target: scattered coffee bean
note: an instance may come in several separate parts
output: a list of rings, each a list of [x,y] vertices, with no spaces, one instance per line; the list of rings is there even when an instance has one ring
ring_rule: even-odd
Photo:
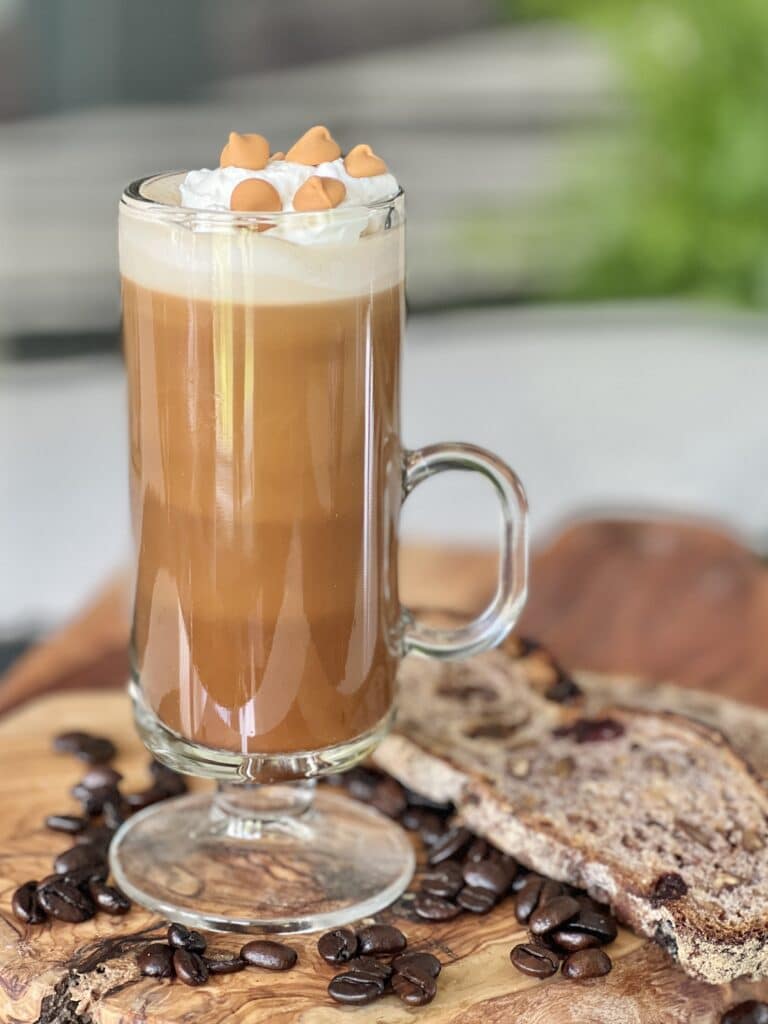
[[[407,802],[403,787],[392,777],[383,777],[375,787],[370,802],[380,812],[394,819],[398,819],[407,807]]]
[[[721,1019],[721,1024],[768,1024],[768,1003],[750,1000],[733,1007],[724,1014]]]
[[[42,882],[38,889],[37,898],[44,911],[52,917],[70,923],[78,923],[91,919],[95,913],[95,907],[91,898],[82,892],[78,887],[68,880],[56,878]]]
[[[269,940],[254,940],[245,944],[240,951],[240,956],[250,965],[274,971],[284,971],[290,969],[297,963],[297,951],[284,944]]]
[[[189,986],[194,987],[207,983],[208,978],[208,969],[204,960],[199,954],[191,950],[183,948],[177,948],[173,953],[173,967],[177,978]]]
[[[579,912],[580,908],[578,902],[571,896],[561,896],[542,904],[540,903],[528,920],[528,927],[533,935],[538,936],[549,933],[574,918]]]
[[[488,859],[477,862],[470,862],[465,865],[463,873],[464,880],[468,886],[487,889],[497,896],[503,895],[508,889],[512,881],[513,873],[507,865]]]
[[[435,865],[462,855],[473,838],[469,830],[463,827],[450,828],[430,849],[428,859],[429,865]]]
[[[375,956],[399,953],[406,949],[407,941],[405,935],[396,927],[384,924],[374,924],[363,928],[358,931],[358,941],[361,954]]]
[[[328,986],[328,993],[335,1001],[347,1005],[364,1005],[379,999],[383,993],[379,985],[372,982],[366,982],[349,973],[342,973],[333,978]]]
[[[490,890],[482,887],[467,886],[460,891],[456,899],[456,903],[462,908],[472,913],[479,914],[483,914],[488,912],[496,905],[497,899],[496,895]]]
[[[182,949],[200,954],[206,950],[206,939],[198,932],[187,928],[183,925],[178,923],[172,923],[167,930],[167,940],[170,946],[176,949]]]
[[[554,930],[549,934],[549,938],[559,947],[568,952],[578,951],[584,949],[596,947],[600,945],[600,941],[596,936],[586,932],[571,930],[570,925],[566,927]]]
[[[426,893],[447,899],[452,899],[464,885],[464,876],[460,865],[454,861],[446,861],[426,872],[422,878],[420,884],[421,890]]]
[[[45,824],[48,829],[69,834],[75,834],[80,833],[87,827],[87,821],[83,817],[65,814],[51,814],[45,820]]]
[[[417,893],[414,902],[414,909],[416,914],[423,919],[434,921],[446,921],[456,917],[461,913],[461,908],[455,904],[443,898],[425,893]]]
[[[246,962],[240,956],[234,955],[233,956],[217,957],[206,956],[204,959],[209,974],[216,975],[233,974],[243,970],[246,966]]]
[[[515,915],[518,922],[522,924],[526,924],[532,914],[537,908],[544,883],[544,879],[535,875],[528,878],[525,884],[517,893],[515,901]]]
[[[688,893],[688,885],[679,873],[672,872],[660,875],[655,881],[649,899],[655,905],[680,899]]]
[[[513,965],[524,974],[543,979],[553,976],[558,970],[560,961],[556,954],[539,943],[522,943],[514,947],[510,953],[510,959]]]
[[[438,977],[441,971],[441,963],[434,955],[427,952],[419,951],[412,951],[401,954],[393,960],[391,966],[395,972],[401,971],[404,966],[410,966],[434,978]]]
[[[567,978],[578,980],[600,977],[609,973],[612,968],[612,962],[609,956],[601,949],[585,949],[570,954],[563,963],[561,973]]]
[[[318,952],[325,961],[334,965],[346,963],[356,955],[358,947],[358,939],[356,933],[351,928],[340,928],[326,933],[320,937],[317,944]]]
[[[96,765],[90,769],[80,781],[81,785],[88,789],[95,790],[106,788],[115,788],[123,778],[122,774],[108,765]]]
[[[46,919],[46,913],[39,903],[37,893],[38,883],[34,881],[28,881],[16,889],[12,897],[11,905],[14,915],[24,923],[33,924],[43,923]]]
[[[54,870],[58,873],[64,875],[79,869],[103,864],[105,859],[103,849],[91,843],[80,843],[63,852],[56,857],[54,863]]]
[[[155,942],[144,948],[136,957],[136,962],[141,974],[146,976],[158,978],[172,978],[175,974],[173,959],[174,950],[165,943]]]
[[[430,973],[423,972],[412,965],[406,965],[392,977],[392,988],[404,1003],[415,1006],[422,1006],[431,1002],[435,997],[437,990],[435,979]]]
[[[89,883],[89,892],[98,909],[115,916],[127,913],[131,908],[131,902],[119,889],[98,879],[92,879]]]
[[[553,731],[553,735],[558,738],[565,737],[573,738],[577,744],[610,741],[623,735],[625,731],[623,724],[611,718],[595,719],[581,718],[571,725],[558,727]]]

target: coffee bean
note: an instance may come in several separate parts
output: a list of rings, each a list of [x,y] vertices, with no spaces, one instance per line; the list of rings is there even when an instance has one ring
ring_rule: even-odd
[[[513,965],[524,974],[541,979],[551,977],[557,972],[560,962],[557,955],[539,943],[523,943],[515,946],[510,953],[510,959]]]
[[[107,765],[97,765],[90,769],[80,781],[81,785],[88,789],[95,790],[106,788],[116,788],[118,784],[123,778],[122,774],[111,767]]]
[[[173,769],[153,759],[149,763],[149,771],[153,781],[153,787],[164,793],[165,797],[180,796],[188,791],[188,786],[184,777]]]
[[[376,783],[370,802],[373,806],[382,813],[394,819],[398,818],[407,809],[407,801],[403,789],[397,781],[389,776]]]
[[[103,864],[105,859],[103,849],[91,843],[81,843],[70,848],[57,856],[54,862],[54,868],[56,872],[63,875],[84,868]]]
[[[191,950],[183,948],[177,948],[173,953],[173,967],[177,978],[189,986],[194,987],[205,984],[208,979],[208,968],[203,958],[197,953]]]
[[[360,952],[365,955],[377,956],[398,953],[405,949],[407,942],[405,935],[396,927],[383,924],[375,924],[363,928],[358,931],[358,940]]]
[[[462,827],[450,828],[432,847],[429,852],[428,861],[430,865],[435,865],[462,855],[474,836],[467,829]]]
[[[608,974],[612,968],[612,962],[609,956],[601,949],[585,949],[570,954],[563,963],[561,971],[565,977],[577,980],[599,977]]]
[[[570,924],[566,927],[554,930],[548,936],[557,946],[569,952],[578,951],[584,949],[596,947],[601,944],[599,939],[594,935],[584,932],[571,930]]]
[[[599,944],[604,945],[612,942],[617,938],[618,928],[616,920],[608,913],[586,907],[582,904],[579,914],[568,924],[568,930],[576,931],[591,935],[597,939]]]
[[[205,939],[199,932],[187,929],[184,925],[177,923],[172,923],[167,930],[167,940],[170,946],[176,949],[182,949],[200,954],[204,952],[207,944]]]
[[[476,914],[483,914],[488,912],[496,905],[497,899],[496,895],[489,889],[481,887],[467,886],[461,890],[456,899],[456,903],[462,908]]]
[[[245,944],[240,951],[240,956],[250,965],[274,971],[284,971],[290,969],[297,963],[297,951],[284,944],[269,940],[254,940]]]
[[[153,942],[136,955],[136,962],[141,974],[146,976],[158,978],[172,978],[175,973],[173,961],[173,950],[167,944],[159,942]]]
[[[80,833],[86,828],[87,822],[83,817],[65,814],[51,814],[45,820],[45,824],[48,829],[69,834],[75,834]]]
[[[241,971],[246,967],[246,963],[241,957],[234,955],[235,956],[215,957],[208,956],[204,958],[205,963],[210,975],[217,975],[232,974]]]
[[[328,985],[328,994],[337,1002],[347,1005],[362,1005],[370,1003],[381,997],[383,993],[380,987],[376,983],[362,981],[347,973],[336,975]]]
[[[578,902],[571,896],[560,896],[544,904],[540,904],[528,920],[528,926],[533,935],[538,936],[552,931],[569,921],[579,913],[580,908]]]
[[[445,899],[425,893],[417,893],[414,902],[414,909],[416,914],[423,919],[434,921],[446,921],[456,917],[461,913],[461,908]]]
[[[465,864],[479,863],[487,859],[490,852],[489,843],[480,837],[476,837],[470,844],[465,855]]]
[[[544,883],[544,879],[534,875],[529,877],[525,884],[517,893],[515,900],[515,915],[518,922],[525,925],[534,911],[536,910]]]
[[[79,923],[91,919],[95,913],[95,907],[90,897],[85,894],[75,885],[65,879],[55,879],[41,884],[38,889],[37,898],[44,911],[54,918],[71,923]]]
[[[39,903],[37,893],[38,883],[34,881],[28,881],[16,889],[13,894],[11,904],[14,915],[24,923],[33,924],[43,923],[46,919],[46,913]]]
[[[92,879],[89,884],[89,892],[98,909],[110,915],[121,915],[127,913],[131,908],[131,901],[117,888],[97,879]]]
[[[464,876],[460,865],[454,861],[446,861],[435,868],[426,872],[422,878],[420,884],[421,891],[447,899],[452,899],[464,885]]]
[[[400,971],[405,966],[410,966],[434,978],[438,977],[441,971],[441,963],[435,956],[427,952],[421,951],[412,951],[401,954],[393,960],[391,966],[395,972]]]
[[[340,928],[326,933],[320,937],[317,944],[318,952],[325,961],[331,964],[342,964],[348,962],[357,953],[358,945],[358,939],[356,933],[351,928]]]
[[[469,862],[465,865],[463,873],[464,880],[468,886],[488,889],[497,896],[503,895],[508,889],[512,880],[513,874],[509,867],[491,860],[487,859],[476,863]]]
[[[435,997],[437,988],[434,976],[429,973],[421,971],[412,965],[403,965],[399,972],[395,974],[392,980],[392,988],[404,1003],[415,1006],[421,1006],[430,1003]]]
[[[733,1007],[724,1014],[721,1019],[721,1024],[768,1024],[768,1003],[752,1000],[748,1000]]]

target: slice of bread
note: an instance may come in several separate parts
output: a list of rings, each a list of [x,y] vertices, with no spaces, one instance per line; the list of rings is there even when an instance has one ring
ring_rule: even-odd
[[[536,871],[583,888],[600,901],[609,902],[620,920],[663,945],[689,974],[717,984],[746,976],[768,976],[768,790],[718,730],[675,713],[623,707],[602,708],[607,688],[573,685],[544,653],[510,641],[503,648],[459,664],[407,659],[401,669],[400,709],[396,731],[381,744],[373,760],[408,786],[437,801],[452,800],[466,824]],[[744,709],[765,728],[768,714]]]

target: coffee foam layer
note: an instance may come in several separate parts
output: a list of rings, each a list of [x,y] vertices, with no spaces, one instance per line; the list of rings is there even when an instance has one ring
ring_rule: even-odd
[[[355,208],[334,210],[329,214],[287,214],[298,228],[304,220],[311,229],[313,217],[330,217],[339,229],[335,235],[327,234],[322,244],[297,244],[285,237],[276,237],[276,229],[259,232],[254,224],[238,224],[220,216],[179,209],[177,217],[162,217],[155,207],[136,209],[125,203],[121,204],[119,242],[121,273],[142,287],[203,300],[252,304],[299,304],[343,299],[390,288],[402,282],[403,266],[403,225],[384,229],[385,212]],[[183,174],[155,180],[151,198],[169,206],[178,206],[178,186]],[[350,220],[356,220],[353,231],[348,230]]]

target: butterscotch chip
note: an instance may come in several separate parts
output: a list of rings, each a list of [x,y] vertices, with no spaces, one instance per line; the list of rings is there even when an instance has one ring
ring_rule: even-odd
[[[234,211],[274,212],[282,210],[282,203],[278,192],[269,182],[256,178],[251,178],[243,181],[236,186],[232,193],[230,201],[230,209]]]
[[[316,125],[309,129],[288,151],[284,158],[288,161],[310,166],[316,166],[322,163],[336,160],[341,154],[341,149],[326,127],[322,125]]]
[[[247,134],[243,135],[232,131],[229,136],[229,140],[222,150],[220,157],[220,167],[233,166],[253,170],[260,170],[265,167],[269,158],[270,148],[268,140],[259,134]]]
[[[387,173],[387,164],[366,144],[359,144],[348,153],[344,160],[344,165],[347,172],[351,177],[370,177]]]
[[[336,207],[344,198],[346,194],[346,189],[343,183],[337,179],[315,175],[309,178],[297,191],[294,196],[293,204],[295,211],[304,212],[327,210]]]

